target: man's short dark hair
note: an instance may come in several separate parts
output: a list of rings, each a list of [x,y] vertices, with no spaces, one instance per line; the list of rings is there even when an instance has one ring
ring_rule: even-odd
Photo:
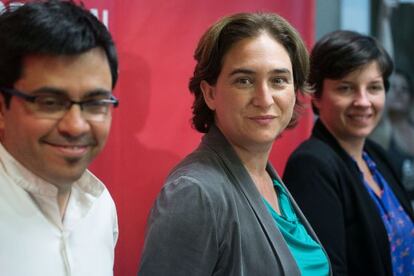
[[[38,0],[29,2],[17,8],[9,3],[5,10],[0,13],[0,87],[8,87],[12,88],[17,80],[21,77],[24,58],[31,55],[46,55],[55,56],[80,54],[97,47],[103,48],[107,56],[112,78],[112,87],[115,87],[118,75],[118,61],[114,43],[110,34],[106,27],[81,4],[81,6],[70,0],[62,0],[64,1],[52,0],[42,1]],[[7,106],[11,100],[9,96],[4,94]]]

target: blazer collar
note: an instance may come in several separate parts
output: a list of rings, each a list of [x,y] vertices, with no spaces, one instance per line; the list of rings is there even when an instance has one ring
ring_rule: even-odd
[[[271,216],[263,203],[262,198],[254,183],[240,159],[230,144],[220,130],[214,125],[212,125],[208,133],[202,139],[201,147],[206,147],[215,152],[222,161],[236,189],[240,191],[246,199],[250,207],[255,214],[275,253],[279,259],[285,275],[301,275],[298,267],[286,244],[282,235],[278,230]],[[281,181],[280,178],[269,162],[267,165],[267,170],[271,177]]]
[[[312,133],[312,137],[320,140],[327,144],[339,157],[344,163],[348,170],[344,169],[344,173],[349,173],[352,178],[352,183],[345,183],[350,187],[349,189],[353,190],[356,202],[361,203],[359,212],[363,213],[363,217],[368,217],[371,219],[365,223],[372,229],[376,228],[377,230],[373,232],[380,247],[385,247],[389,246],[388,239],[383,237],[387,237],[387,233],[374,201],[370,199],[370,195],[364,185],[362,178],[362,174],[356,162],[352,158],[340,145],[332,134],[328,130],[318,118],[315,124]],[[380,254],[386,268],[386,270],[390,271],[391,265],[390,260],[387,256]],[[369,141],[367,140],[364,146],[364,150],[371,154],[372,154]],[[394,183],[387,181],[390,186]]]

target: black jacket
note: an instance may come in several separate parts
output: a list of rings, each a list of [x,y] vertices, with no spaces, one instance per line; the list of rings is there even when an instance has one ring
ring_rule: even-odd
[[[361,275],[392,276],[391,254],[386,230],[374,201],[371,198],[361,178],[361,173],[355,162],[343,149],[322,123],[318,120],[315,125],[311,137],[297,148],[290,157],[287,163],[283,178],[286,185],[315,231],[329,255],[334,275],[349,275],[354,276]],[[414,214],[393,166],[382,149],[376,144],[367,139],[364,149],[370,156],[409,216],[414,220]]]

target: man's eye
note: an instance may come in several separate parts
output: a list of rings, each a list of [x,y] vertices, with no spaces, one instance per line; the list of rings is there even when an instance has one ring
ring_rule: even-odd
[[[110,104],[108,101],[109,100],[105,100],[99,99],[101,100],[92,100],[85,102],[84,101],[83,107],[87,112],[94,113],[106,113]]]
[[[38,98],[37,96],[35,103],[42,109],[60,109],[66,106],[66,100],[58,97],[48,96],[39,96]]]

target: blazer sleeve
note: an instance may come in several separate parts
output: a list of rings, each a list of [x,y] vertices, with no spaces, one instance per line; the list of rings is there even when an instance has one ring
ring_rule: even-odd
[[[216,231],[216,223],[211,199],[195,179],[187,177],[180,177],[174,181],[166,184],[160,193],[152,209],[148,220],[144,248],[142,254],[138,275],[144,276],[173,275],[212,275],[218,257],[218,245]]]
[[[347,275],[346,244],[345,220],[338,179],[337,170],[335,167],[335,162],[318,151],[318,153],[310,152],[295,153],[288,161],[284,172],[283,179],[286,185],[307,219],[315,231],[322,244],[327,252],[332,266],[333,275]]]

